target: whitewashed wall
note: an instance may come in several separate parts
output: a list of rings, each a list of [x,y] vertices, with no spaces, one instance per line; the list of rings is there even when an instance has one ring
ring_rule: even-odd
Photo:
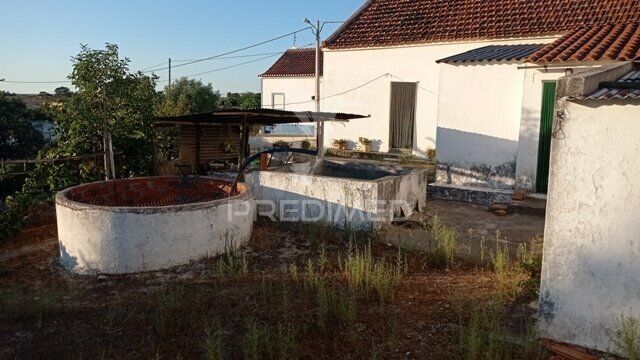
[[[640,319],[640,227],[640,190],[640,101],[634,103],[622,101],[567,103],[563,125],[565,138],[552,140],[551,167],[545,233],[545,240],[539,312],[542,335],[557,340],[603,350],[613,350],[610,335],[617,325],[622,315]]]
[[[554,68],[534,68],[524,69],[524,85],[522,103],[520,132],[519,136],[516,175],[516,187],[535,190],[535,184],[537,172],[538,156],[538,143],[539,143],[543,82],[550,81],[556,81],[561,77],[565,75],[566,71],[569,67],[558,67]],[[594,66],[576,67],[570,67],[574,73],[591,70],[600,66],[595,64]]]
[[[377,148],[382,151],[388,151],[389,144],[390,81],[420,82],[417,97],[416,130],[416,140],[414,151],[415,155],[424,155],[425,149],[435,146],[438,108],[438,91],[440,83],[440,65],[436,60],[488,45],[501,44],[548,43],[556,38],[549,37],[535,39],[480,42],[443,43],[414,46],[366,49],[338,50],[325,49],[324,78],[322,110],[329,111],[368,114],[371,118],[352,121],[348,124],[328,123],[325,132],[325,146],[330,146],[332,139],[345,138],[357,143],[358,137],[363,136],[377,141]],[[466,84],[459,84],[460,88],[465,88]]]
[[[298,111],[306,111],[311,110],[315,111],[315,103],[312,98],[315,94],[315,77],[289,77],[275,78],[267,77],[262,79],[262,108],[272,108],[272,93],[285,93],[285,110]],[[301,103],[299,104],[292,104],[294,103]]]
[[[521,115],[521,106],[523,94],[524,71],[520,70],[517,63],[483,62],[474,64],[458,65],[442,64],[440,71],[437,138],[437,182],[466,186],[486,186],[494,188],[513,188],[515,184],[515,171]]]

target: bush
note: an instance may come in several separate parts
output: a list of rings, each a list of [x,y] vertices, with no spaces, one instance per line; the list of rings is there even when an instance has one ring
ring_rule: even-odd
[[[291,144],[290,143],[283,140],[279,140],[277,141],[276,141],[272,144],[274,148],[290,148],[291,146]]]
[[[348,140],[346,139],[334,139],[332,142],[332,146],[340,150],[344,150],[347,148],[348,144]]]
[[[304,149],[307,150],[311,148],[311,142],[308,140],[304,140],[301,142],[301,146],[303,150]]]

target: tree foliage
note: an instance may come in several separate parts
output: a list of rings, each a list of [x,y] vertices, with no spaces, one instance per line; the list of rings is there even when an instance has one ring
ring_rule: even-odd
[[[218,105],[219,108],[224,109],[234,108],[249,109],[261,108],[261,94],[259,93],[248,92],[240,93],[233,93],[229,92],[225,97],[220,98]]]
[[[216,110],[218,101],[220,96],[218,91],[214,91],[210,83],[206,85],[200,81],[191,79],[181,78],[171,85],[167,85],[164,89],[161,102],[157,110],[158,115],[165,116],[175,116],[198,113],[211,112]]]
[[[68,87],[60,86],[62,87],[58,87],[54,90],[54,94],[57,96],[63,97],[67,97],[71,95],[72,93],[72,92]]]
[[[30,121],[33,117],[33,112],[27,109],[26,105],[22,100],[15,96],[10,95],[4,92],[0,92],[0,159],[22,159],[32,157],[44,144],[44,140],[42,134],[35,129]]]
[[[153,148],[152,143],[155,136],[153,124],[154,110],[158,97],[155,88],[155,78],[129,71],[129,59],[120,57],[117,45],[107,43],[105,49],[96,50],[83,45],[79,54],[73,58],[73,69],[69,78],[77,90],[64,101],[51,107],[58,138],[55,144],[48,150],[40,153],[42,158],[55,158],[97,153],[104,151],[102,141],[104,131],[111,132],[114,151],[121,153],[119,164],[119,176],[124,177],[149,175],[153,170],[152,158]],[[12,197],[7,197],[6,203],[11,211],[3,215],[5,224],[10,221],[11,226],[3,226],[3,219],[0,218],[0,239],[15,228],[14,224],[22,219],[33,204],[50,199],[54,193],[65,188],[85,182],[98,180],[102,176],[101,165],[91,162],[42,163],[37,166],[26,181],[21,192]]]

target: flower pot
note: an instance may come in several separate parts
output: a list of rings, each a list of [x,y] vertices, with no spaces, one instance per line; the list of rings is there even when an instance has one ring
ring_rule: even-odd
[[[363,151],[366,152],[370,152],[371,150],[371,144],[362,144]]]

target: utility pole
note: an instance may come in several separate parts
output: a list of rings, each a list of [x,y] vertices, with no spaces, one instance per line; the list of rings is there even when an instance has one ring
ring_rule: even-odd
[[[170,57],[168,60],[168,81],[169,89],[171,86],[171,64],[172,62]]]
[[[321,111],[320,94],[320,73],[321,39],[321,28],[320,21],[317,21],[316,34],[316,43],[315,66],[315,95],[316,111],[319,112]],[[317,142],[318,156],[321,157],[324,155],[324,121],[317,121]]]
[[[329,21],[321,22],[318,19],[314,25],[308,18],[304,18],[304,22],[308,24],[316,38],[315,70],[315,96],[316,112],[321,112],[320,78],[321,66],[320,67],[322,53],[321,52],[321,34],[323,29],[326,24],[333,24],[342,23],[342,21]],[[316,120],[316,124],[318,157],[322,157],[324,154],[324,121]]]
[[[309,19],[305,18],[304,22],[310,25],[313,33],[316,38],[315,70],[315,96],[316,112],[321,112],[320,85],[320,67],[321,45],[321,33],[324,25],[318,20],[314,26]],[[316,127],[317,147],[318,157],[322,157],[324,154],[324,122],[319,119],[316,122]]]

